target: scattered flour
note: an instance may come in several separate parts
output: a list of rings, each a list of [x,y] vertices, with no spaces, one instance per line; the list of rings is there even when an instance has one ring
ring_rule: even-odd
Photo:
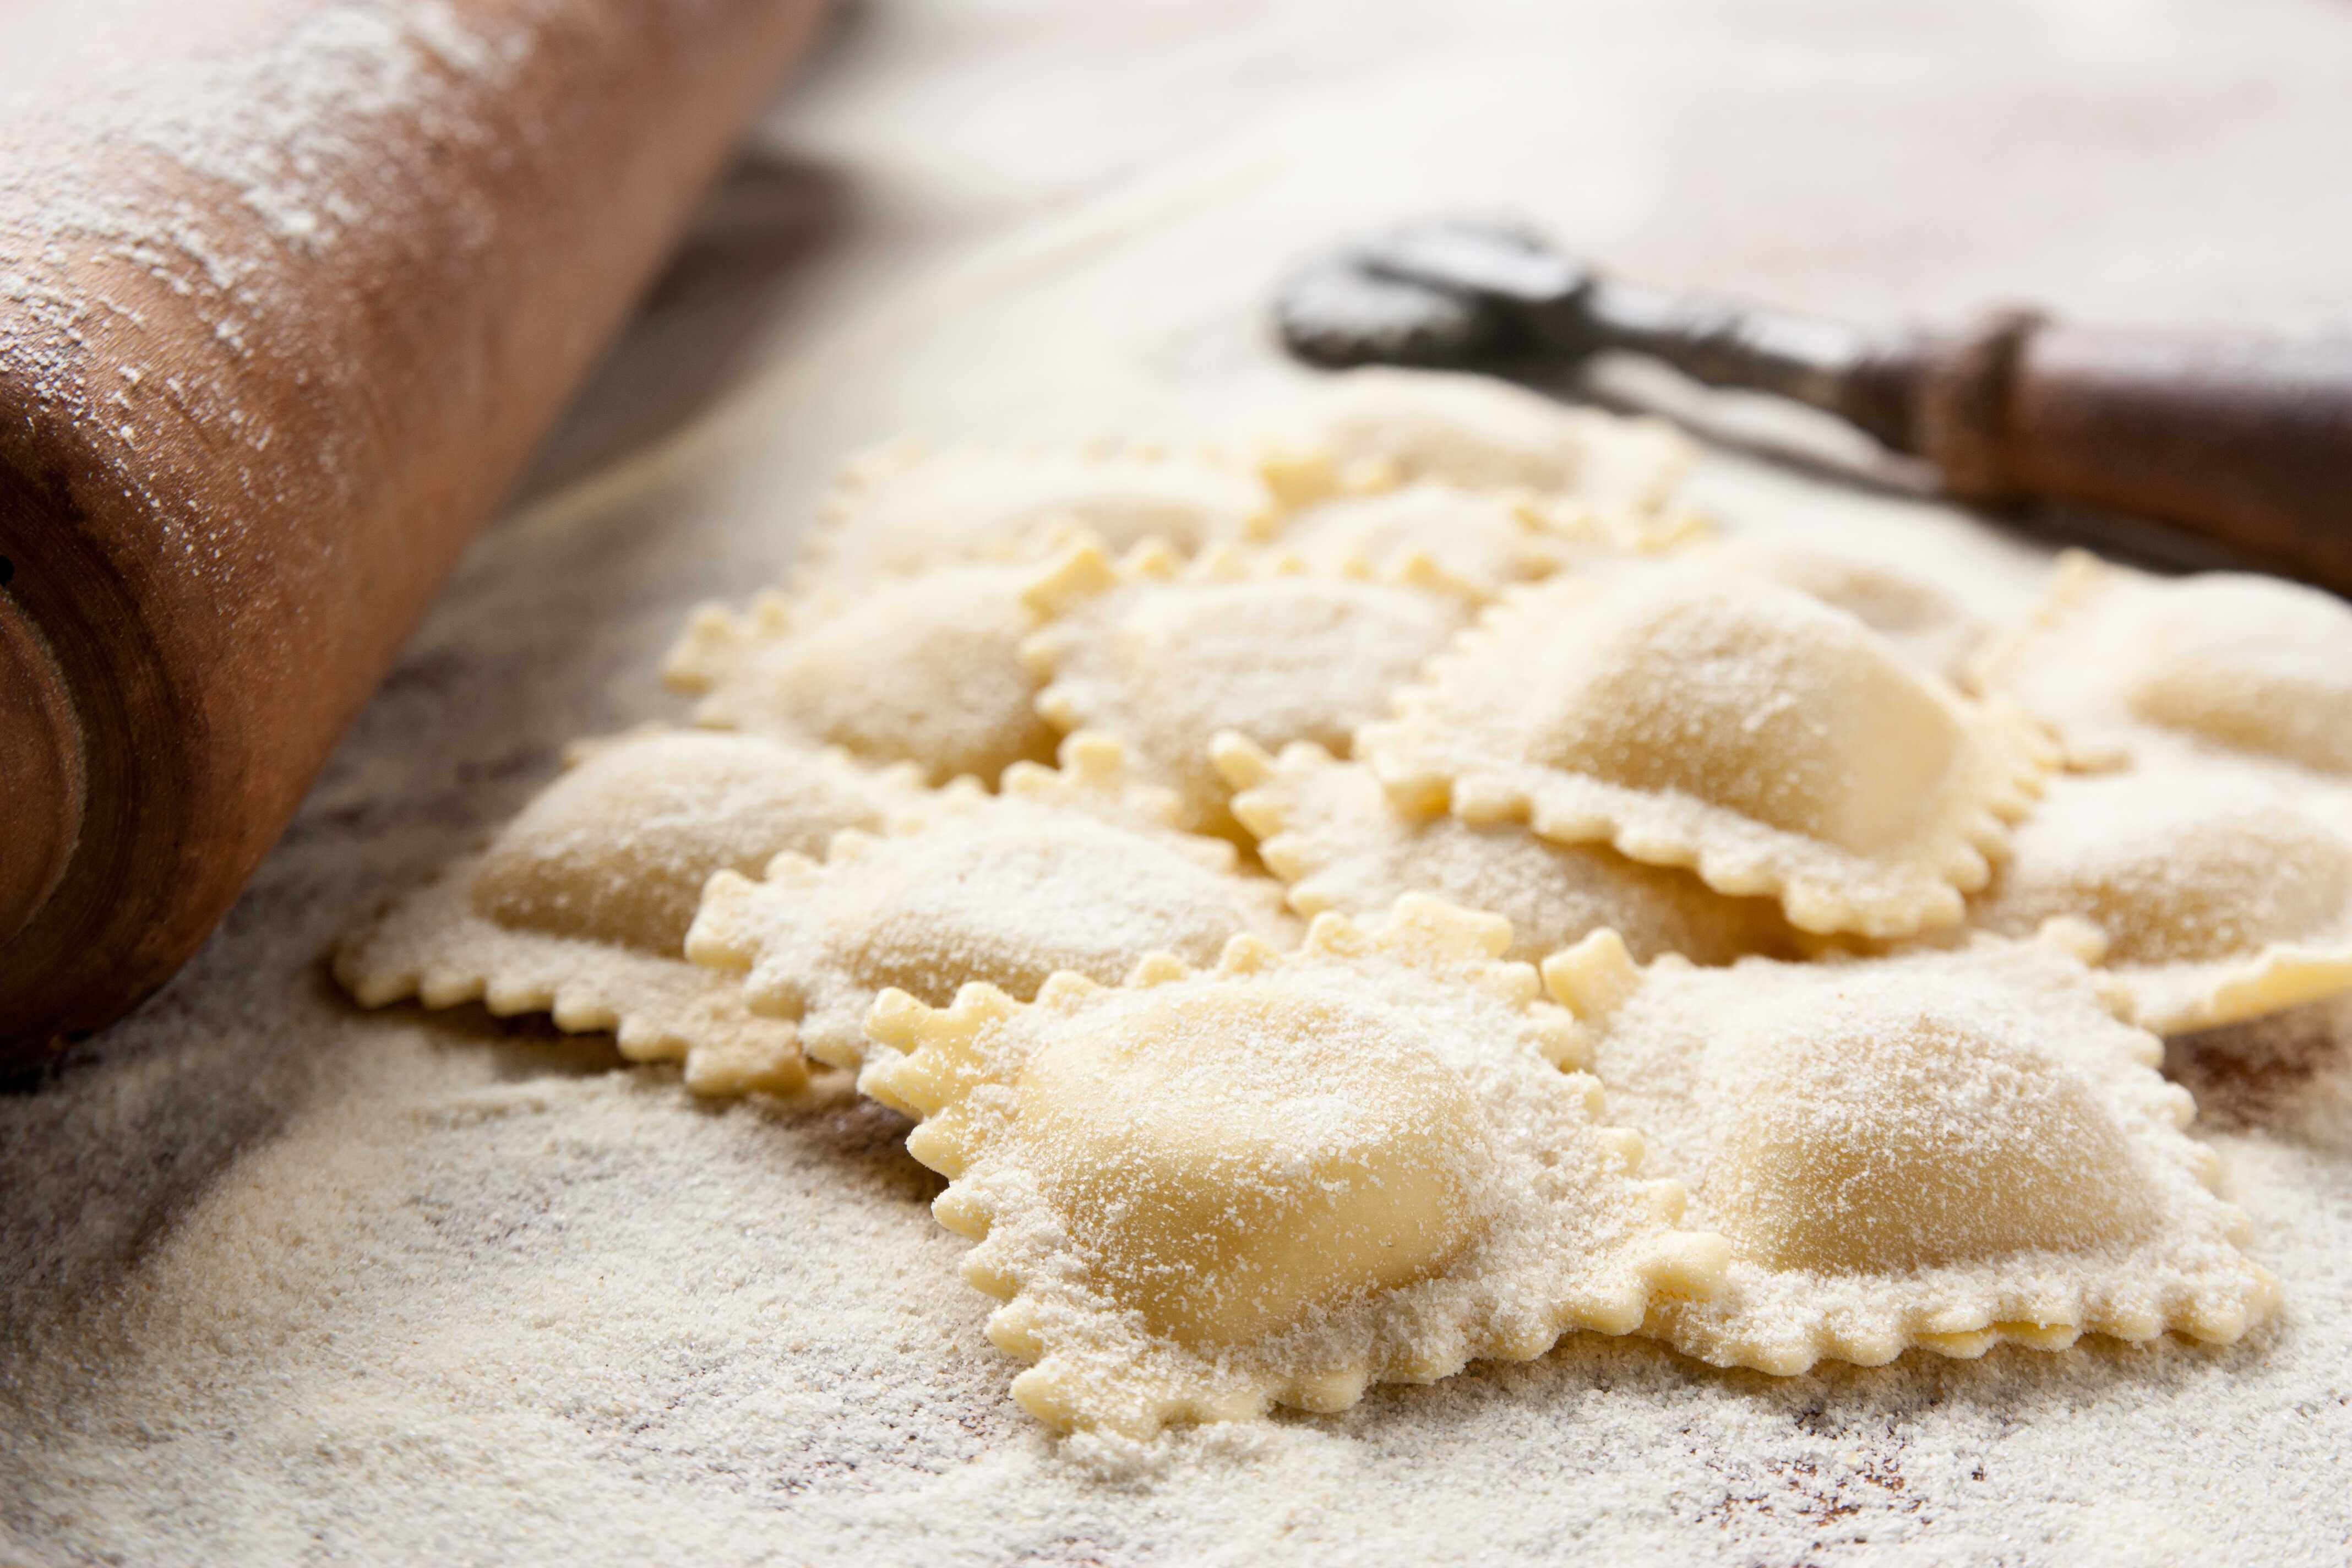
[[[2325,1564],[2352,1528],[2341,1459],[2352,1435],[2341,1379],[2352,1345],[2336,1303],[2352,1298],[2352,1181],[2340,1086],[2326,1143],[2295,1131],[2317,1081],[2290,1071],[2242,1129],[2216,1135],[2264,1260],[2294,1282],[2282,1322],[2234,1349],[2085,1342],[2063,1355],[2000,1348],[1977,1363],[1923,1357],[1785,1380],[1713,1372],[1652,1342],[1576,1335],[1536,1363],[1479,1366],[1432,1387],[1372,1388],[1351,1412],[1180,1432],[1154,1444],[1049,1436],[1006,1392],[1019,1363],[985,1342],[988,1300],[951,1280],[969,1246],[929,1216],[939,1182],[903,1152],[907,1122],[835,1083],[811,1100],[699,1107],[660,1068],[619,1072],[592,1042],[464,1036],[411,1020],[356,1026],[312,1000],[299,1012],[308,1047],[331,1053],[319,1106],[241,1157],[234,1178],[182,1217],[129,1281],[64,1304],[13,1300],[0,1399],[0,1528],[32,1561],[79,1560],[82,1542],[146,1563],[450,1558],[619,1563],[655,1554],[719,1563],[1005,1563],[1545,1562],[1587,1552],[1618,1562],[2143,1563],[2226,1557]],[[2321,1053],[2341,1085],[2352,1058],[2336,1045]]]

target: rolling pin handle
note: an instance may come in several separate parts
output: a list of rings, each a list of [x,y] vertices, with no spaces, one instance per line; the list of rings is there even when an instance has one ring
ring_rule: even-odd
[[[0,556],[14,563],[0,596],[0,1074],[40,1065],[163,984],[204,942],[273,842],[480,523],[493,512],[659,268],[782,68],[806,48],[825,11],[820,0],[467,0],[389,5],[358,42],[316,24],[340,8],[305,0],[189,5],[183,0],[26,0],[33,38],[89,39],[85,65],[0,101]],[[169,137],[125,155],[140,116],[109,107],[184,57],[208,62],[171,106]],[[295,70],[335,81],[358,60],[400,90],[314,95],[257,120],[249,96]],[[285,176],[263,204],[211,172],[248,157]],[[316,209],[322,230],[289,234],[278,216]]]
[[[44,638],[0,584],[0,944],[8,942],[32,921],[63,877],[81,831],[86,784],[86,757],[79,726],[64,678]]]

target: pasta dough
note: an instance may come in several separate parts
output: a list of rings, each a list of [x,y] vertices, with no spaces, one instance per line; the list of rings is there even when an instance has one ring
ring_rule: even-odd
[[[1677,548],[1704,534],[1704,526],[1686,514],[1656,525],[1559,503],[1546,504],[1530,494],[1481,492],[1424,480],[1385,491],[1338,496],[1309,506],[1285,520],[1275,542],[1323,573],[1367,572],[1391,576],[1419,569],[1433,570],[1490,596],[1513,583],[1539,580],[1565,568],[1616,554],[1656,552]]]
[[[2168,1035],[2232,1023],[2352,989],[2352,833],[2315,800],[2237,769],[2178,762],[2161,767],[2054,780],[2044,804],[2018,831],[2011,858],[1972,908],[1972,920],[1990,930],[2024,936],[2056,920],[2089,928],[2106,966],[2126,990],[2135,1022]]]
[[[1724,894],[1777,896],[1798,928],[1896,937],[1960,919],[1963,891],[1979,887],[2051,757],[2031,722],[2000,704],[1974,705],[1906,661],[1853,616],[1781,585],[1691,569],[1660,569],[1605,585],[1565,578],[1515,592],[1398,700],[1398,719],[1360,731],[1360,752],[1407,810],[1445,806],[1473,824],[1515,819],[1559,842],[1609,841],[1633,859],[1687,867]]]
[[[753,1013],[798,1022],[803,1049],[823,1062],[856,1068],[868,1054],[860,1023],[877,993],[892,986],[943,1005],[967,983],[987,981],[1025,998],[1059,970],[1117,980],[1145,954],[1162,950],[1207,961],[1234,934],[1248,931],[1284,940],[1295,933],[1274,883],[1238,875],[1231,844],[1173,830],[1171,796],[1129,779],[1118,744],[1108,737],[1078,734],[1064,743],[1061,771],[1016,764],[994,798],[967,782],[930,796],[894,818],[885,837],[853,831],[837,836],[824,864],[800,853],[778,856],[759,882],[732,873],[712,879],[686,946],[695,963],[746,974],[743,994]]]
[[[1694,1221],[1720,1228],[1734,1248],[1724,1290],[1707,1302],[1662,1302],[1644,1330],[1712,1363],[1794,1374],[1824,1357],[1878,1365],[1912,1345],[1971,1357],[2003,1341],[2056,1349],[2090,1331],[2143,1342],[2172,1330],[2220,1343],[2236,1340],[2275,1306],[2276,1282],[2238,1252],[2245,1218],[2212,1194],[2216,1156],[2181,1133],[2194,1102],[2156,1072],[2160,1043],[2113,1018],[2088,971],[2056,947],[1986,938],[1964,951],[1811,967],[1756,960],[1708,971],[1670,958],[1637,970],[1613,933],[1601,932],[1543,966],[1550,991],[1577,1015],[1590,1066],[1609,1086],[1613,1108],[1650,1141],[1651,1169],[1690,1183]]]
[[[1754,952],[1796,957],[1799,941],[1772,900],[1723,897],[1685,871],[1642,865],[1601,845],[1555,845],[1517,822],[1470,825],[1446,814],[1414,816],[1397,808],[1366,766],[1340,762],[1312,742],[1293,742],[1274,759],[1238,735],[1227,734],[1213,748],[1216,765],[1235,792],[1232,810],[1258,838],[1262,861],[1289,885],[1287,902],[1309,918],[1328,910],[1357,916],[1378,915],[1406,892],[1423,892],[1508,919],[1514,937],[1506,957],[1531,963],[1604,926],[1614,928],[1644,960],[1669,952],[1713,964]]]
[[[943,1010],[891,992],[874,1007],[868,1031],[904,1055],[866,1075],[870,1093],[923,1120],[908,1146],[952,1182],[934,1210],[948,1227],[978,1239],[965,1278],[1007,1303],[990,1319],[991,1340],[1034,1365],[1013,1384],[1023,1406],[1050,1424],[1147,1435],[1171,1421],[1246,1418],[1276,1401],[1322,1411],[1352,1405],[1370,1381],[1433,1381],[1478,1358],[1529,1360],[1573,1328],[1625,1332],[1660,1299],[1712,1290],[1723,1264],[1722,1239],[1671,1229],[1680,1190],[1625,1175],[1638,1142],[1601,1124],[1598,1085],[1553,1065],[1567,1018],[1538,1000],[1533,970],[1496,961],[1508,937],[1500,921],[1410,899],[1375,931],[1327,914],[1295,955],[1243,936],[1207,971],[1163,955],[1144,962],[1120,989],[1059,973],[1025,1006],[992,986],[971,986]]]
[[[1988,624],[1943,586],[1895,557],[1894,549],[1880,552],[1852,543],[1768,538],[1730,541],[1705,555],[1706,564],[1784,584],[1850,614],[1928,670],[1948,679],[1958,679],[1990,632]]]
[[[1375,490],[1428,479],[1473,489],[1523,490],[1644,514],[1661,510],[1695,459],[1696,450],[1685,437],[1662,420],[1624,418],[1568,406],[1534,393],[1481,375],[1368,367],[1329,377],[1319,395],[1271,440],[1266,470],[1277,494],[1296,502],[1349,491]]]
[[[2334,781],[2352,780],[2352,606],[2318,590],[2265,577],[2212,573],[2175,580],[2155,579],[2074,552],[2062,561],[2049,594],[2026,629],[1989,654],[1979,670],[1981,683],[2012,692],[2061,733],[2074,760],[2089,768],[2184,751],[2282,765]]]
[[[1119,551],[1155,538],[1187,554],[1211,544],[1261,536],[1272,524],[1272,496],[1254,472],[1202,458],[1168,456],[1153,450],[1052,452],[961,448],[935,451],[915,442],[899,442],[860,456],[844,466],[804,554],[805,577],[847,585],[961,560],[1035,558],[1082,529]]]
[[[1115,563],[1098,548],[1087,543],[1071,551],[1031,591],[1028,602],[1048,619],[1024,649],[1045,685],[1037,706],[1059,729],[1101,729],[1121,735],[1149,776],[1177,790],[1187,828],[1251,842],[1227,809],[1225,789],[1208,755],[1213,738],[1231,730],[1265,747],[1305,739],[1344,752],[1355,728],[1386,711],[1391,694],[1468,619],[1469,603],[1446,584],[1319,574],[1294,561],[1213,552],[1187,566],[1164,551],[1146,548]]]
[[[851,596],[762,595],[743,617],[713,605],[698,609],[665,664],[664,676],[675,688],[701,695],[693,718],[704,726],[801,738],[839,746],[871,762],[912,761],[932,784],[967,773],[991,784],[1013,762],[1051,760],[1055,734],[1034,711],[1035,684],[1019,651],[1036,621],[1021,598],[1035,572],[1021,565],[965,563],[877,584]]]
[[[1338,497],[1309,507],[1285,521],[1277,536],[1280,545],[1325,573],[1341,573],[1358,564],[1391,572],[1415,566],[1432,568],[1488,595],[1510,583],[1547,577],[1569,563],[1574,542],[1566,533],[1548,528],[1534,509],[1524,500],[1422,482],[1381,493]]]
[[[336,972],[368,1005],[411,994],[616,1030],[626,1058],[680,1060],[696,1092],[793,1091],[818,1060],[919,1121],[908,1148],[950,1180],[934,1212],[962,1236],[1022,1405],[1052,1426],[1146,1436],[1171,1424],[1349,1406],[1371,1382],[1444,1378],[1472,1360],[1537,1357],[1566,1331],[1646,1332],[1707,1362],[1773,1372],[2108,1335],[2233,1341],[2274,1308],[2276,1284],[2237,1248],[2244,1228],[2142,1029],[2200,1029],[2352,992],[2352,609],[2284,585],[2231,577],[2168,584],[2077,562],[2029,628],[1983,649],[1984,563],[1951,579],[1800,518],[1782,539],[1720,544],[1662,505],[1685,448],[1675,438],[1478,379],[1375,371],[1339,378],[1256,475],[1197,458],[893,447],[849,466],[793,591],[696,613],[666,667],[705,729],[600,742],[490,842],[344,942]],[[2045,778],[2062,753],[2009,685],[2108,773]]]
[[[585,748],[582,761],[533,800],[482,852],[457,861],[339,944],[334,972],[361,1005],[375,1007],[413,995],[432,1008],[481,999],[494,1014],[547,1013],[565,1030],[615,1030],[622,1054],[633,1060],[683,1060],[688,1087],[698,1092],[791,1091],[806,1078],[793,1026],[751,1016],[733,984],[685,962],[682,946],[705,881],[714,871],[759,868],[782,850],[817,850],[839,828],[877,826],[893,803],[913,798],[911,770],[873,774],[842,757],[759,737],[654,731]]]

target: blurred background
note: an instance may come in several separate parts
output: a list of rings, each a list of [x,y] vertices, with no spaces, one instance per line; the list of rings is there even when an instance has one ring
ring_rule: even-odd
[[[1986,3],[1420,4],[1138,0],[1111,8],[1051,0],[850,0],[813,66],[767,116],[678,263],[540,466],[542,490],[675,427],[916,282],[963,271],[943,331],[998,311],[1026,342],[996,381],[1051,363],[1067,404],[975,398],[1013,423],[1112,421],[1147,397],[1125,385],[1144,373],[1180,394],[1256,366],[1265,293],[1286,266],[1331,242],[1429,214],[1521,216],[1611,271],[1659,288],[1703,289],[1868,323],[1957,322],[1984,306],[2025,301],[2101,324],[2304,331],[2347,324],[2341,279],[2352,245],[2352,205],[2339,198],[2352,142],[2343,71],[2352,54],[2352,16],[2332,0]]]

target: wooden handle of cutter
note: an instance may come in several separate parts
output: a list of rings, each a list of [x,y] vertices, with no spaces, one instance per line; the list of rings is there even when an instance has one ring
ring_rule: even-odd
[[[499,503],[667,253],[751,115],[815,30],[823,0],[448,0],[404,7],[336,0],[55,0],[10,11],[11,35],[67,38],[0,115],[0,1066],[25,1067],[119,1014],[173,973],[223,915],[479,525]]]
[[[1985,503],[2042,498],[2155,520],[2195,532],[2259,561],[2352,595],[2352,336],[2296,342],[2181,340],[2074,329],[2024,311],[1999,312],[1962,333],[1883,339],[1834,323],[1601,282],[1560,299],[1544,327],[1580,353],[1607,346],[1654,354],[1706,384],[1769,391],[1837,412],[1896,449],[1929,458],[1953,494]]]
[[[2200,343],[2106,335],[2048,325],[2029,333],[2020,346],[2004,408],[2006,489],[2168,521],[2345,592],[2352,592],[2352,342]]]
[[[2294,342],[2178,340],[2074,329],[2010,311],[1957,337],[1924,340],[1871,357],[1838,387],[1837,408],[1894,445],[1933,460],[1956,495],[1977,500],[2054,500],[2167,522],[2345,593],[2352,593],[2352,338]]]

